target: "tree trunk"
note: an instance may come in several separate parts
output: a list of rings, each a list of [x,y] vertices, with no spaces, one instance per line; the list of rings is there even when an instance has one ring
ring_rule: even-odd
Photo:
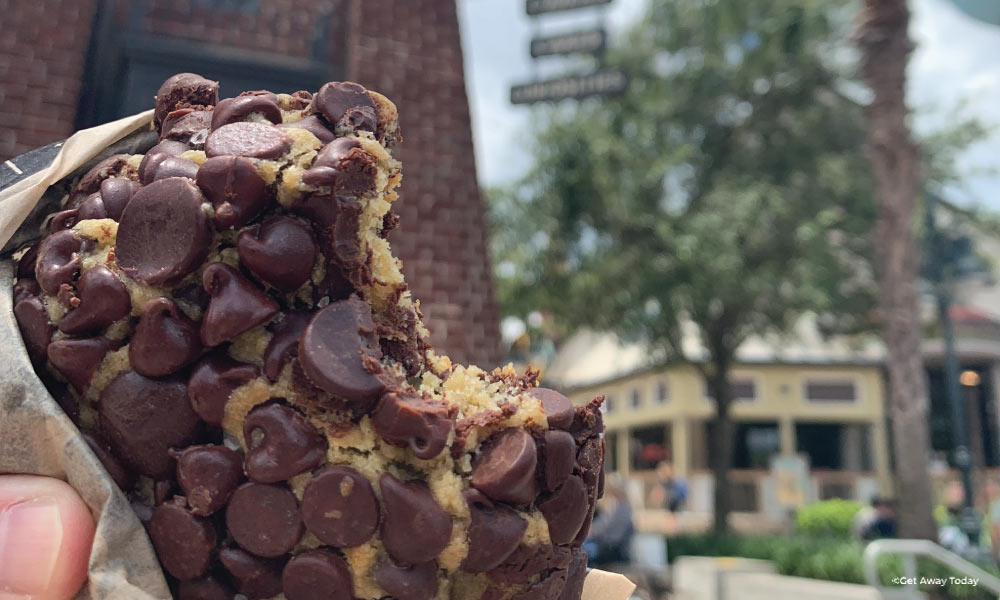
[[[717,533],[725,533],[728,529],[728,518],[732,504],[732,487],[729,480],[729,473],[732,467],[734,426],[730,412],[732,393],[729,383],[728,367],[716,365],[712,373],[706,375],[706,383],[716,404],[717,412],[714,422],[713,439],[709,441],[712,446],[709,454],[714,478],[714,495],[713,530]]]
[[[909,13],[906,0],[865,0],[860,19],[858,41],[862,54],[862,72],[875,97],[867,109],[869,124],[868,139],[879,210],[877,229],[878,266],[880,279],[881,311],[888,362],[890,408],[893,426],[900,533],[902,537],[936,539],[936,528],[932,514],[932,497],[929,473],[928,399],[920,350],[921,339],[917,284],[918,254],[913,231],[914,208],[919,186],[919,151],[909,134],[904,90],[906,65],[912,48],[907,32]]]

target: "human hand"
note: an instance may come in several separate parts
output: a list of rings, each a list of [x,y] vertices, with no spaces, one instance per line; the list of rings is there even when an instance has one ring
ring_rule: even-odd
[[[94,521],[85,503],[67,483],[53,478],[30,475],[1,475],[0,480],[0,600],[68,600],[74,596],[86,579],[88,561],[95,528]]]

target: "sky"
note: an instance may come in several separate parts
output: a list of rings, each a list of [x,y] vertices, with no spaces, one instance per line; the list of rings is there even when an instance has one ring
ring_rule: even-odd
[[[530,156],[524,149],[530,140],[531,107],[509,105],[509,86],[560,74],[560,59],[530,59],[529,42],[532,37],[588,28],[604,20],[609,30],[611,46],[617,42],[616,33],[641,16],[645,0],[613,0],[609,7],[585,9],[530,18],[524,14],[524,0],[458,0],[479,180],[484,187],[515,181],[530,165]],[[918,45],[909,67],[908,100],[915,113],[914,126],[918,132],[938,130],[959,114],[974,116],[998,130],[968,151],[959,160],[964,183],[948,193],[959,204],[984,206],[1000,211],[1000,173],[987,172],[1000,166],[1000,28],[969,18],[945,0],[912,0],[911,36]]]

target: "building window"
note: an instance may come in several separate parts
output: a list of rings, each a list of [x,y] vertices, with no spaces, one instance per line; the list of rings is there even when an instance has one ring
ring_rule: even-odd
[[[750,402],[756,400],[756,384],[755,380],[747,378],[735,378],[730,380],[730,387],[733,401]],[[707,384],[704,383],[705,397],[709,399],[713,398]]]
[[[666,380],[662,380],[657,383],[656,389],[655,400],[657,404],[666,404],[668,400],[669,396],[669,389]]]
[[[605,400],[602,406],[604,413],[609,414],[613,412],[615,407],[615,399],[613,395],[609,394],[605,396]]]
[[[857,398],[857,391],[855,383],[849,380],[835,381],[830,380],[826,381],[807,381],[805,385],[805,396],[808,402],[854,402]]]
[[[635,409],[639,408],[641,405],[641,394],[640,389],[636,388],[631,391],[630,396],[630,408]]]

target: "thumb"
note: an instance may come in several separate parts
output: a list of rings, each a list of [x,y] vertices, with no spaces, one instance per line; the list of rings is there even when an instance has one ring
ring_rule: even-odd
[[[0,600],[67,600],[73,597],[86,579],[87,567],[94,530],[94,521],[86,505],[75,491],[63,481],[51,478],[31,475],[2,475],[0,479]]]

